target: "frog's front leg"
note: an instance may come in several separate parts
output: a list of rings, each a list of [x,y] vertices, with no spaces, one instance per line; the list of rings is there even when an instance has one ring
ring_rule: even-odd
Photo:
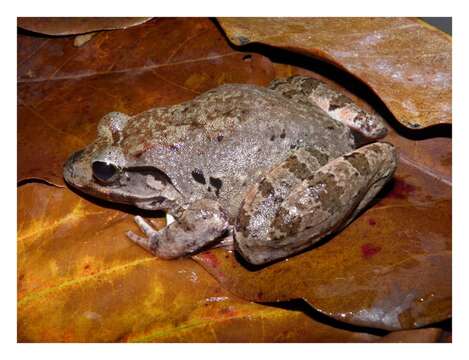
[[[379,191],[391,177],[396,167],[396,154],[393,146],[386,143],[374,143],[329,161],[320,156],[313,160],[301,149],[273,169],[257,184],[248,191],[240,211],[235,228],[235,246],[242,256],[253,264],[261,264],[285,257],[298,252],[348,224],[354,217]]]
[[[191,204],[182,214],[180,218],[158,231],[154,229],[142,218],[138,216],[134,218],[141,230],[145,233],[146,237],[142,237],[130,231],[126,234],[130,239],[160,258],[168,259],[180,257],[184,255],[192,253],[202,248],[215,241],[228,231],[229,225],[227,216],[216,201],[206,199],[202,199]]]

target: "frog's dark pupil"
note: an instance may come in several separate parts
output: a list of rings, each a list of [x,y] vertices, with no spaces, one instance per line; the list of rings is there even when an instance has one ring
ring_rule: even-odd
[[[100,161],[94,161],[92,165],[93,175],[99,180],[104,181],[108,181],[115,175],[117,171],[116,167],[112,164],[107,163]]]

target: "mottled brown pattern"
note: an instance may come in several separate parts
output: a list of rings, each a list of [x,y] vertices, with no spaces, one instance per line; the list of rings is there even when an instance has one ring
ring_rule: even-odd
[[[355,152],[348,155],[345,155],[344,158],[345,159],[358,171],[360,175],[364,175],[369,173],[370,169],[370,166],[368,160],[364,154],[360,153],[355,153]]]
[[[347,97],[341,94],[339,95],[334,97],[330,99],[329,107],[329,111],[332,111],[345,106],[350,103],[350,99]]]
[[[298,215],[292,215],[289,210],[281,206],[277,211],[274,219],[272,223],[272,230],[279,235],[272,237],[272,241],[277,241],[282,240],[287,237],[295,235],[299,231],[299,226],[302,220],[302,217]]]
[[[264,179],[259,183],[258,187],[258,191],[261,193],[262,197],[266,198],[274,193],[274,188],[268,179]]]
[[[306,79],[305,79],[299,84],[301,85],[301,89],[303,92],[303,94],[308,96],[309,95],[316,89],[320,86],[321,82],[316,79],[310,78]]]
[[[306,147],[305,150],[310,153],[313,158],[316,159],[321,166],[325,165],[330,159],[328,155],[324,152],[316,148],[310,147]]]
[[[299,179],[305,179],[312,174],[310,170],[306,164],[300,161],[296,155],[292,155],[283,163],[282,167],[286,169],[287,169]]]
[[[334,214],[335,210],[343,206],[342,201],[339,199],[344,192],[344,188],[337,181],[334,174],[328,173],[324,173],[320,172],[313,176],[313,180],[308,187],[311,189],[319,189],[318,194],[322,208],[327,211],[331,214]]]
[[[239,214],[236,221],[236,231],[244,236],[248,236],[249,234],[247,228],[249,225],[251,217],[247,210],[243,207],[241,207]]]

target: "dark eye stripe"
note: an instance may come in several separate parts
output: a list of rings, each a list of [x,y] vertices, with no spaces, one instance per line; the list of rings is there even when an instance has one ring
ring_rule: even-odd
[[[99,180],[103,182],[109,182],[113,181],[118,171],[116,166],[112,164],[100,161],[97,161],[93,162],[92,167],[93,175]]]

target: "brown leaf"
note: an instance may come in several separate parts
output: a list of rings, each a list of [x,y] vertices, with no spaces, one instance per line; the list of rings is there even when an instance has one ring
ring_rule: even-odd
[[[144,17],[118,18],[114,17],[110,18],[102,17],[70,17],[42,18],[24,17],[17,20],[18,27],[31,31],[44,34],[53,35],[68,35],[79,34],[102,30],[123,29],[142,24],[151,19],[151,17]]]
[[[119,111],[132,115],[156,106],[164,106],[188,100],[200,93],[224,83],[232,82],[266,84],[273,78],[273,69],[269,60],[254,53],[246,62],[244,53],[232,50],[220,34],[213,23],[208,20],[163,19],[151,21],[123,32],[113,31],[98,34],[82,48],[73,47],[73,39],[67,38],[49,39],[18,35],[18,181],[30,178],[40,178],[58,185],[63,185],[62,171],[64,162],[70,154],[94,140],[98,120],[108,112]]]
[[[69,191],[40,184],[27,184],[19,188],[18,206],[18,342],[113,342],[117,341],[186,342],[365,342],[378,340],[377,336],[335,328],[316,321],[299,311],[291,311],[244,301],[230,294],[198,265],[190,259],[167,261],[156,259],[124,237],[125,230],[136,227],[128,214],[96,205]]]
[[[451,122],[451,37],[416,19],[404,18],[287,18],[220,18],[219,22],[229,38],[235,45],[244,45],[248,43],[259,43],[287,49],[300,53],[320,58],[337,65],[364,81],[384,102],[399,122],[410,128],[424,128],[432,125]]]

